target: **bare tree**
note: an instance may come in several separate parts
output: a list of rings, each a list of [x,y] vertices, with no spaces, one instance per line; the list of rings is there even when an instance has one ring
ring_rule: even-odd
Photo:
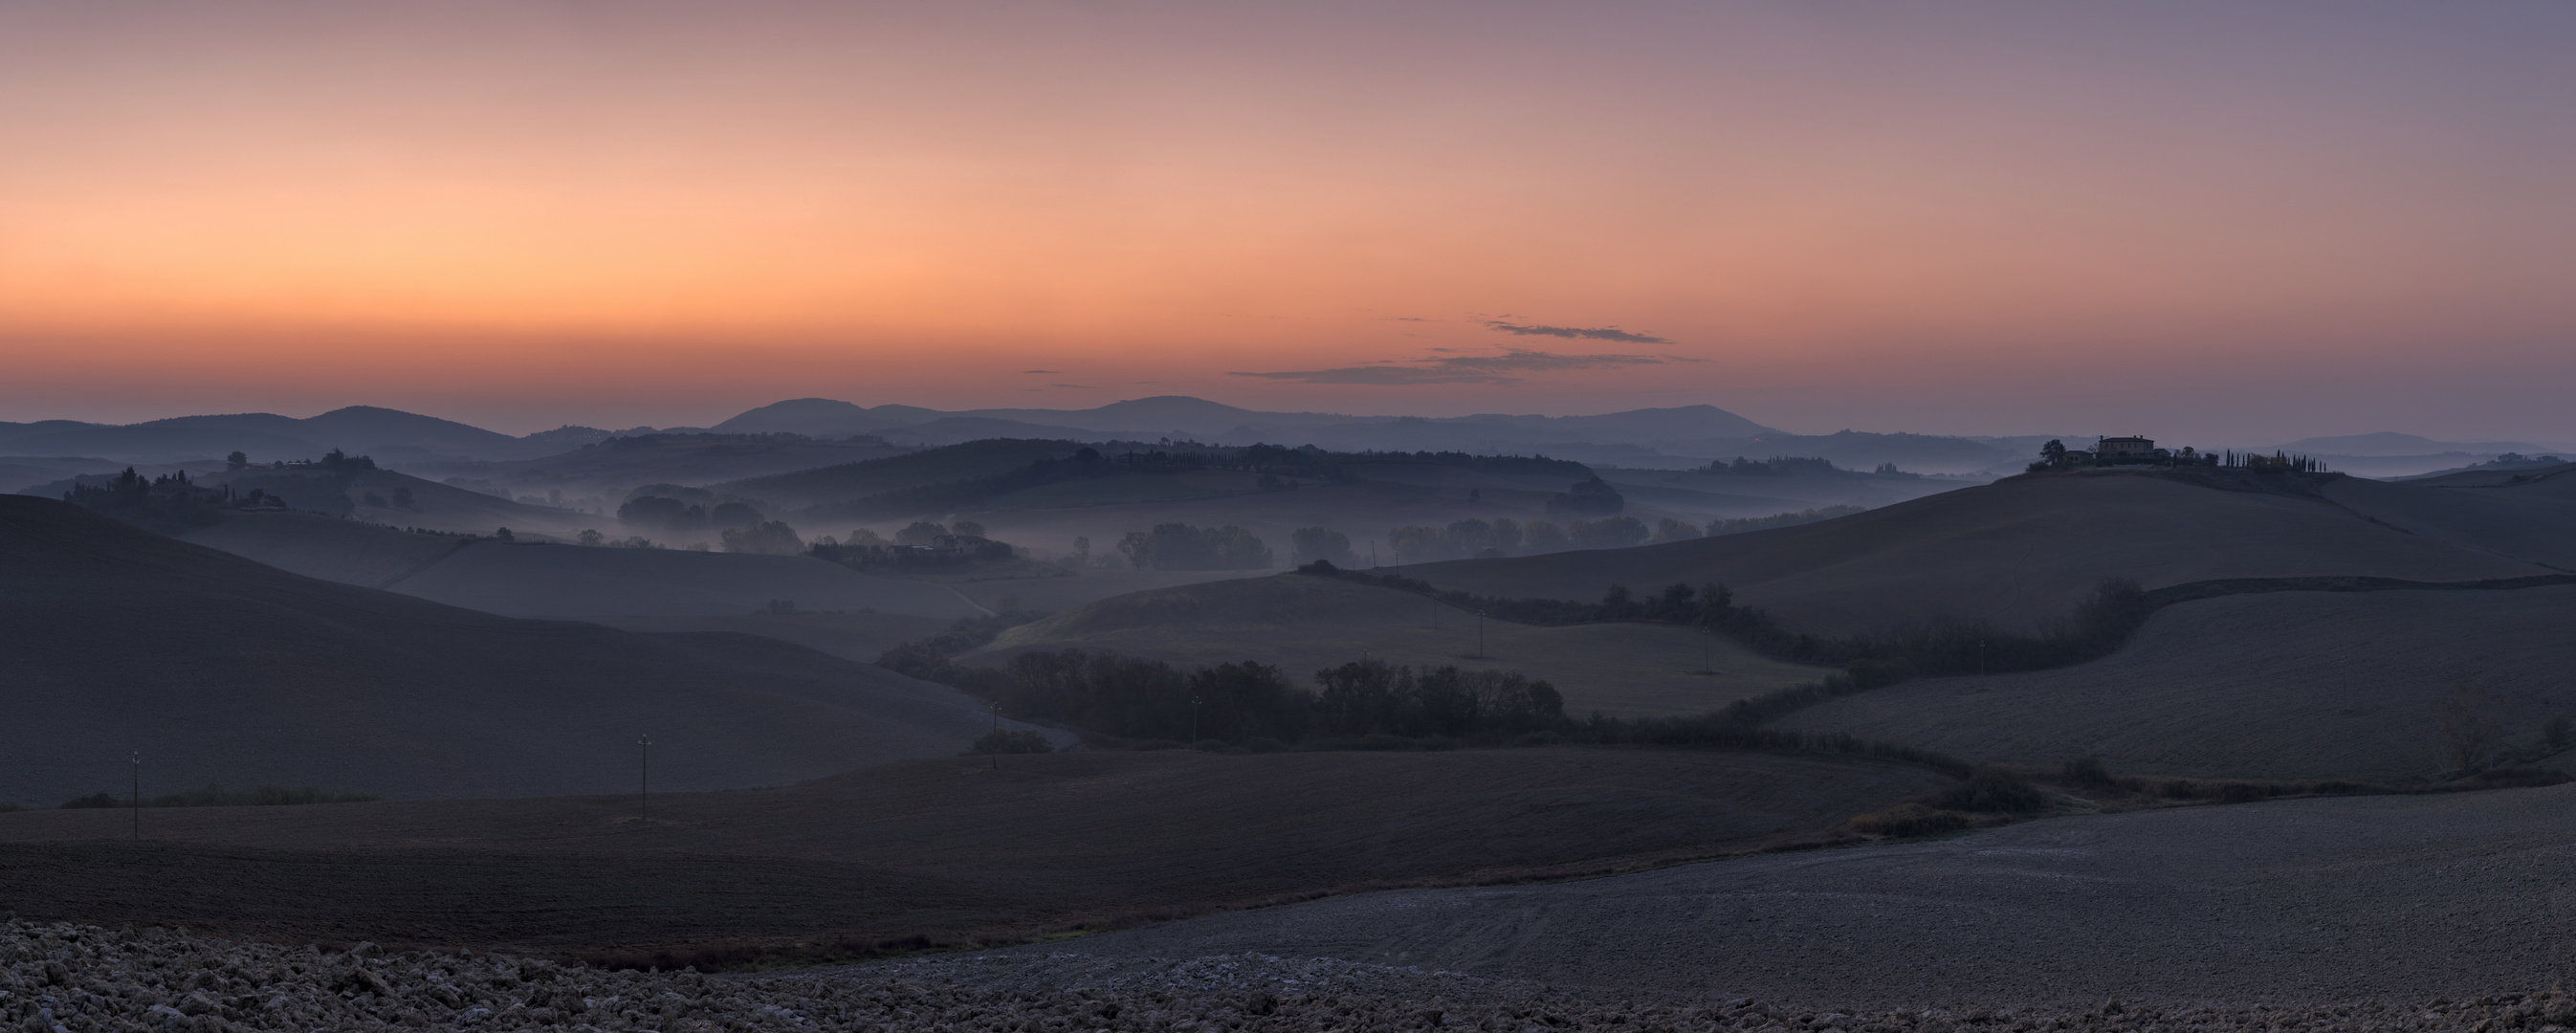
[[[2495,715],[2498,699],[2491,693],[2465,680],[2448,687],[2434,702],[2437,731],[2445,756],[2455,770],[2470,771],[2479,769],[2490,763],[2502,738],[2501,724]]]

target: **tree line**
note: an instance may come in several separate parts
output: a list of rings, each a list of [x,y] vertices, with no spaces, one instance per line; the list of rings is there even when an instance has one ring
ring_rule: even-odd
[[[1162,661],[1077,649],[1027,652],[998,667],[958,665],[950,658],[990,642],[1000,631],[1039,618],[1035,613],[1010,612],[961,620],[941,634],[900,645],[880,656],[879,665],[910,676],[947,684],[997,704],[1002,715],[1080,730],[1098,746],[1151,747],[1184,743],[1274,748],[1419,748],[1461,744],[1507,745],[1614,744],[1857,754],[1910,762],[1964,777],[1970,765],[1933,752],[1860,740],[1839,733],[1815,734],[1764,728],[1738,708],[1686,716],[1622,719],[1595,713],[1579,719],[1565,714],[1563,695],[1552,683],[1514,672],[1443,666],[1419,668],[1363,659],[1314,672],[1312,688],[1298,685],[1278,667],[1249,660],[1184,670]],[[1043,738],[1027,732],[979,740],[975,752],[1042,752]]]

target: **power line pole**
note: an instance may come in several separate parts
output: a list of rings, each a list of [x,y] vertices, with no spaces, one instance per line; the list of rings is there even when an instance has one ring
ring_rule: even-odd
[[[139,750],[132,757],[133,783],[132,807],[133,835],[138,842],[140,838],[140,771]]]
[[[639,819],[649,818],[649,750],[650,744],[649,733],[639,736]]]
[[[999,726],[999,702],[997,698],[990,703],[993,721],[992,730],[996,737],[993,741],[993,748],[990,754],[992,770],[998,770],[998,759],[1001,745],[998,738]]]

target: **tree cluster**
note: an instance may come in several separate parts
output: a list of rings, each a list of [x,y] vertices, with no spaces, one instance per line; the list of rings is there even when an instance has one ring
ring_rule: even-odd
[[[1785,477],[1803,473],[1832,473],[1838,470],[1828,459],[1774,456],[1767,460],[1752,460],[1742,457],[1711,462],[1702,472],[1720,475],[1774,477]],[[1896,473],[1892,464],[1883,464],[1878,473]]]
[[[747,528],[727,528],[721,532],[720,538],[724,552],[769,555],[798,555],[806,552],[806,545],[789,525],[778,521],[766,521]]]
[[[1352,565],[1357,559],[1347,535],[1340,531],[1324,527],[1317,526],[1294,529],[1291,536],[1293,565],[1301,566],[1320,561],[1342,566]],[[1079,540],[1084,547],[1087,553],[1087,540]]]
[[[640,529],[682,534],[711,529],[741,529],[757,527],[767,521],[767,517],[756,507],[740,501],[723,501],[710,506],[663,495],[639,494],[622,503],[617,513],[620,522]]]
[[[1230,525],[1206,529],[1177,522],[1156,525],[1150,531],[1128,532],[1117,545],[1117,550],[1137,569],[1196,570],[1268,569],[1274,565],[1274,557],[1269,547],[1246,529]]]
[[[933,639],[891,649],[878,663],[900,672],[947,683],[1000,704],[1003,713],[1016,718],[1077,728],[1098,736],[1124,740],[1240,743],[1261,739],[1286,744],[1322,738],[1354,739],[1374,735],[1453,739],[1523,734],[1555,727],[1563,721],[1562,697],[1551,684],[1506,671],[1469,671],[1453,666],[1416,670],[1376,661],[1353,662],[1315,673],[1313,689],[1298,686],[1279,668],[1249,660],[1183,670],[1163,661],[1075,649],[1024,653],[998,668],[962,668],[949,663]]]
[[[1581,517],[1615,515],[1624,510],[1624,498],[1607,482],[1596,475],[1571,485],[1568,491],[1550,496],[1545,505],[1546,512],[1553,517]]]

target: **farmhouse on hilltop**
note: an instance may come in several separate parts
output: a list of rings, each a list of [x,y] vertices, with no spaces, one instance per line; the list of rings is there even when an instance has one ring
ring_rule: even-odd
[[[2114,462],[2153,460],[2159,456],[2153,439],[2133,437],[2108,437],[2098,439],[2095,453],[2103,462]]]

